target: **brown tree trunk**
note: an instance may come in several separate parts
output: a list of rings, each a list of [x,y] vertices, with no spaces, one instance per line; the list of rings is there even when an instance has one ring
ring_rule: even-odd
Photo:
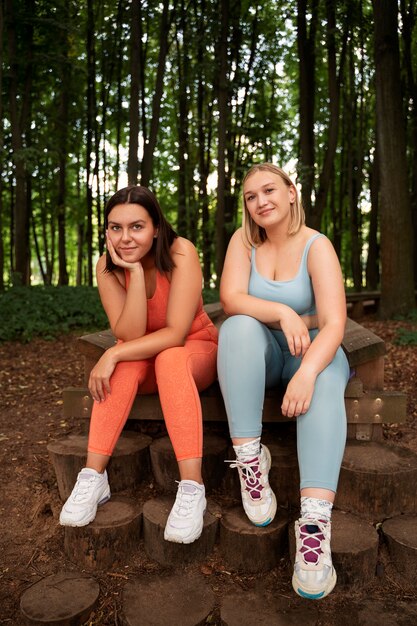
[[[22,93],[19,94],[18,77],[22,70],[18,65],[24,62],[17,58],[16,25],[14,15],[14,8],[12,0],[6,0],[5,9],[8,31],[8,41],[10,64],[9,94],[12,147],[14,155],[15,173],[14,233],[13,283],[18,284],[28,285],[30,281],[29,254],[29,220],[26,183],[27,179],[26,165],[23,150],[25,146],[25,132],[28,127],[31,96],[32,78],[33,44],[33,25],[29,19],[25,35],[25,42],[27,53],[24,63],[24,81]],[[29,15],[35,15],[35,9],[33,0],[28,0],[27,9]]]
[[[320,175],[318,188],[316,194],[316,199],[309,218],[309,225],[313,228],[320,230],[322,214],[326,205],[328,191],[331,178],[333,174],[333,167],[336,151],[338,139],[340,99],[340,84],[345,62],[345,54],[349,23],[347,19],[344,25],[343,40],[340,54],[339,69],[337,68],[336,57],[336,44],[335,37],[336,31],[335,4],[334,0],[326,0],[327,30],[328,79],[329,100],[330,118],[329,122],[327,143],[323,165]]]
[[[380,184],[379,180],[378,147],[378,142],[376,142],[375,152],[370,174],[370,180],[371,208],[368,241],[368,253],[366,267],[366,286],[368,290],[377,290],[379,283],[379,264],[378,227],[379,203],[379,192]]]
[[[189,191],[187,187],[188,178],[187,173],[189,165],[188,120],[189,105],[187,91],[189,87],[187,72],[187,66],[189,62],[187,55],[187,43],[186,20],[184,1],[182,0],[180,8],[179,25],[176,34],[177,61],[178,73],[178,105],[177,120],[178,142],[178,199],[177,222],[177,231],[182,236],[189,237],[188,218],[188,204],[187,200]]]
[[[3,292],[5,286],[4,281],[4,272],[5,266],[4,251],[3,228],[3,173],[2,160],[0,160],[0,292]],[[0,2],[0,94],[3,94],[3,43],[4,25],[3,2]],[[4,139],[3,134],[3,124],[0,127],[0,154],[3,154]],[[3,101],[0,97],[0,120],[3,120]]]
[[[129,185],[136,185],[138,181],[139,167],[139,103],[140,81],[141,55],[141,29],[140,25],[141,21],[141,0],[132,0],[131,9],[131,34],[130,87],[129,118],[129,146],[127,172]]]
[[[379,141],[381,229],[381,291],[380,312],[381,318],[388,318],[394,315],[407,313],[415,304],[413,265],[413,232],[407,174],[405,127],[401,90],[398,36],[398,5],[396,0],[373,0],[375,46],[377,133]]]
[[[417,242],[417,82],[414,74],[413,57],[413,31],[416,26],[417,12],[416,0],[410,0],[407,9],[405,0],[401,0],[400,4],[401,8],[402,24],[402,36],[404,44],[403,50],[403,55],[406,78],[407,97],[406,101],[412,103],[408,114],[409,119],[408,147],[410,155],[410,165],[409,169],[411,184],[411,210],[413,222],[414,242]],[[417,246],[414,247],[414,275],[415,285],[417,289]]]
[[[62,22],[66,27],[62,27],[59,34],[60,38],[59,46],[61,61],[61,93],[59,94],[58,115],[56,133],[59,139],[58,144],[58,169],[57,219],[58,231],[58,263],[59,267],[58,280],[58,285],[68,285],[69,279],[67,268],[66,239],[66,198],[67,156],[68,152],[67,148],[69,119],[68,115],[69,109],[69,98],[68,91],[71,69],[71,65],[68,61],[68,35],[67,26],[70,20],[70,13],[67,5],[63,5],[63,15],[61,16]]]
[[[171,22],[174,16],[175,5],[170,16],[169,9],[169,0],[164,0],[160,26],[159,54],[156,81],[154,91],[152,105],[152,115],[149,134],[144,146],[144,152],[141,167],[141,184],[145,186],[149,185],[152,175],[154,154],[156,145],[160,119],[160,111],[164,85],[164,79],[166,60],[169,48],[168,36]]]
[[[207,96],[206,82],[202,70],[198,75],[197,98],[197,135],[198,139],[197,143],[199,172],[199,203],[201,208],[202,220],[202,239],[203,273],[204,287],[209,289],[211,280],[212,238],[212,229],[210,221],[209,208],[209,200],[207,187],[207,183],[210,170],[210,154],[212,118],[212,101]],[[199,11],[197,45],[197,66],[203,69],[203,63],[205,48],[206,0],[200,0]]]
[[[87,205],[87,221],[85,233],[85,238],[87,246],[87,279],[88,285],[93,285],[93,226],[92,222],[93,212],[93,198],[91,177],[93,171],[91,155],[93,150],[93,140],[96,121],[96,103],[95,90],[96,74],[95,70],[94,17],[94,5],[93,0],[87,0],[87,143],[86,147]]]
[[[217,159],[218,163],[217,170],[217,201],[216,224],[216,266],[217,282],[219,283],[226,251],[225,215],[226,209],[226,158],[227,136],[228,101],[227,78],[227,72],[228,62],[227,58],[228,50],[227,41],[229,17],[228,12],[228,4],[227,0],[220,0],[219,4],[220,18],[221,21],[217,55],[218,71],[218,138]]]
[[[303,203],[306,214],[307,222],[309,222],[312,211],[312,195],[314,188],[315,158],[314,133],[315,105],[315,52],[318,15],[318,0],[313,0],[310,4],[307,0],[297,0],[297,41],[299,61],[299,97],[300,141],[298,174],[302,189]],[[309,31],[307,25],[308,4],[311,16]]]

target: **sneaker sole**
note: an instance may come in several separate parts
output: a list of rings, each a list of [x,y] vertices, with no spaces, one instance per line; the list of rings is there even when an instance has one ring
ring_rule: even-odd
[[[322,599],[331,593],[335,586],[337,581],[337,575],[335,570],[333,567],[333,572],[328,584],[323,591],[317,592],[313,592],[302,587],[302,586],[294,572],[292,582],[293,590],[300,596],[307,599],[316,600]]]
[[[95,518],[97,513],[97,508],[105,503],[110,500],[112,494],[107,495],[99,502],[98,501],[97,507],[92,511],[88,517],[81,520],[75,522],[71,519],[67,520],[63,517],[61,512],[59,522],[61,526],[78,527],[82,527],[87,525],[92,522]]]

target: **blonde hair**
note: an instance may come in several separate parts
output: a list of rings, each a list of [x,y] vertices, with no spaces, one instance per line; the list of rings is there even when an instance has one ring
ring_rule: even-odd
[[[295,197],[294,201],[290,206],[290,221],[287,234],[292,235],[296,234],[305,223],[305,213],[297,190],[293,182],[285,171],[271,163],[262,163],[251,167],[243,179],[242,190],[248,178],[259,171],[267,171],[279,176],[288,187],[293,187],[295,191]],[[250,215],[246,205],[245,199],[243,195],[243,206],[242,225],[245,242],[251,246],[257,247],[266,240],[267,237],[264,229],[256,224]]]

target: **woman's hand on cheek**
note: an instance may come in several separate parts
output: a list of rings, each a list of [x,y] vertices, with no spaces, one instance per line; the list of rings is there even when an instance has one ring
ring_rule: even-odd
[[[116,251],[116,250],[106,230],[106,243],[107,249],[114,264],[119,267],[127,269],[131,271],[141,267],[140,261],[134,262],[128,262],[123,260]]]
[[[107,395],[111,393],[110,378],[116,366],[117,362],[114,358],[110,347],[102,356],[91,371],[90,374],[88,386],[90,392],[93,398],[96,402],[100,402],[106,399]]]

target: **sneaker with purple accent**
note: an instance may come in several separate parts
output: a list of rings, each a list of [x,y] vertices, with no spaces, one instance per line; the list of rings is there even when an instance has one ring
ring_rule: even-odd
[[[271,455],[268,448],[262,444],[260,454],[251,460],[245,461],[238,459],[232,461],[230,467],[238,469],[241,487],[241,492],[243,507],[247,516],[252,523],[257,526],[265,526],[271,523],[275,517],[277,505],[275,496],[269,484],[268,476],[271,465]]]
[[[328,595],[333,589],[336,583],[337,577],[332,561],[330,544],[331,536],[331,523],[322,520],[300,519],[295,524],[296,552],[292,585],[297,594],[307,599],[321,599]]]
[[[182,480],[179,483],[175,502],[168,517],[164,533],[164,539],[171,542],[188,544],[193,542],[200,537],[203,527],[205,513],[207,504],[205,496],[205,486],[191,480]]]
[[[78,527],[85,526],[94,520],[99,505],[103,504],[109,500],[111,495],[106,471],[102,474],[90,468],[83,468],[79,473],[74,487],[71,494],[65,503],[61,511],[59,520],[61,525],[67,526]]]

